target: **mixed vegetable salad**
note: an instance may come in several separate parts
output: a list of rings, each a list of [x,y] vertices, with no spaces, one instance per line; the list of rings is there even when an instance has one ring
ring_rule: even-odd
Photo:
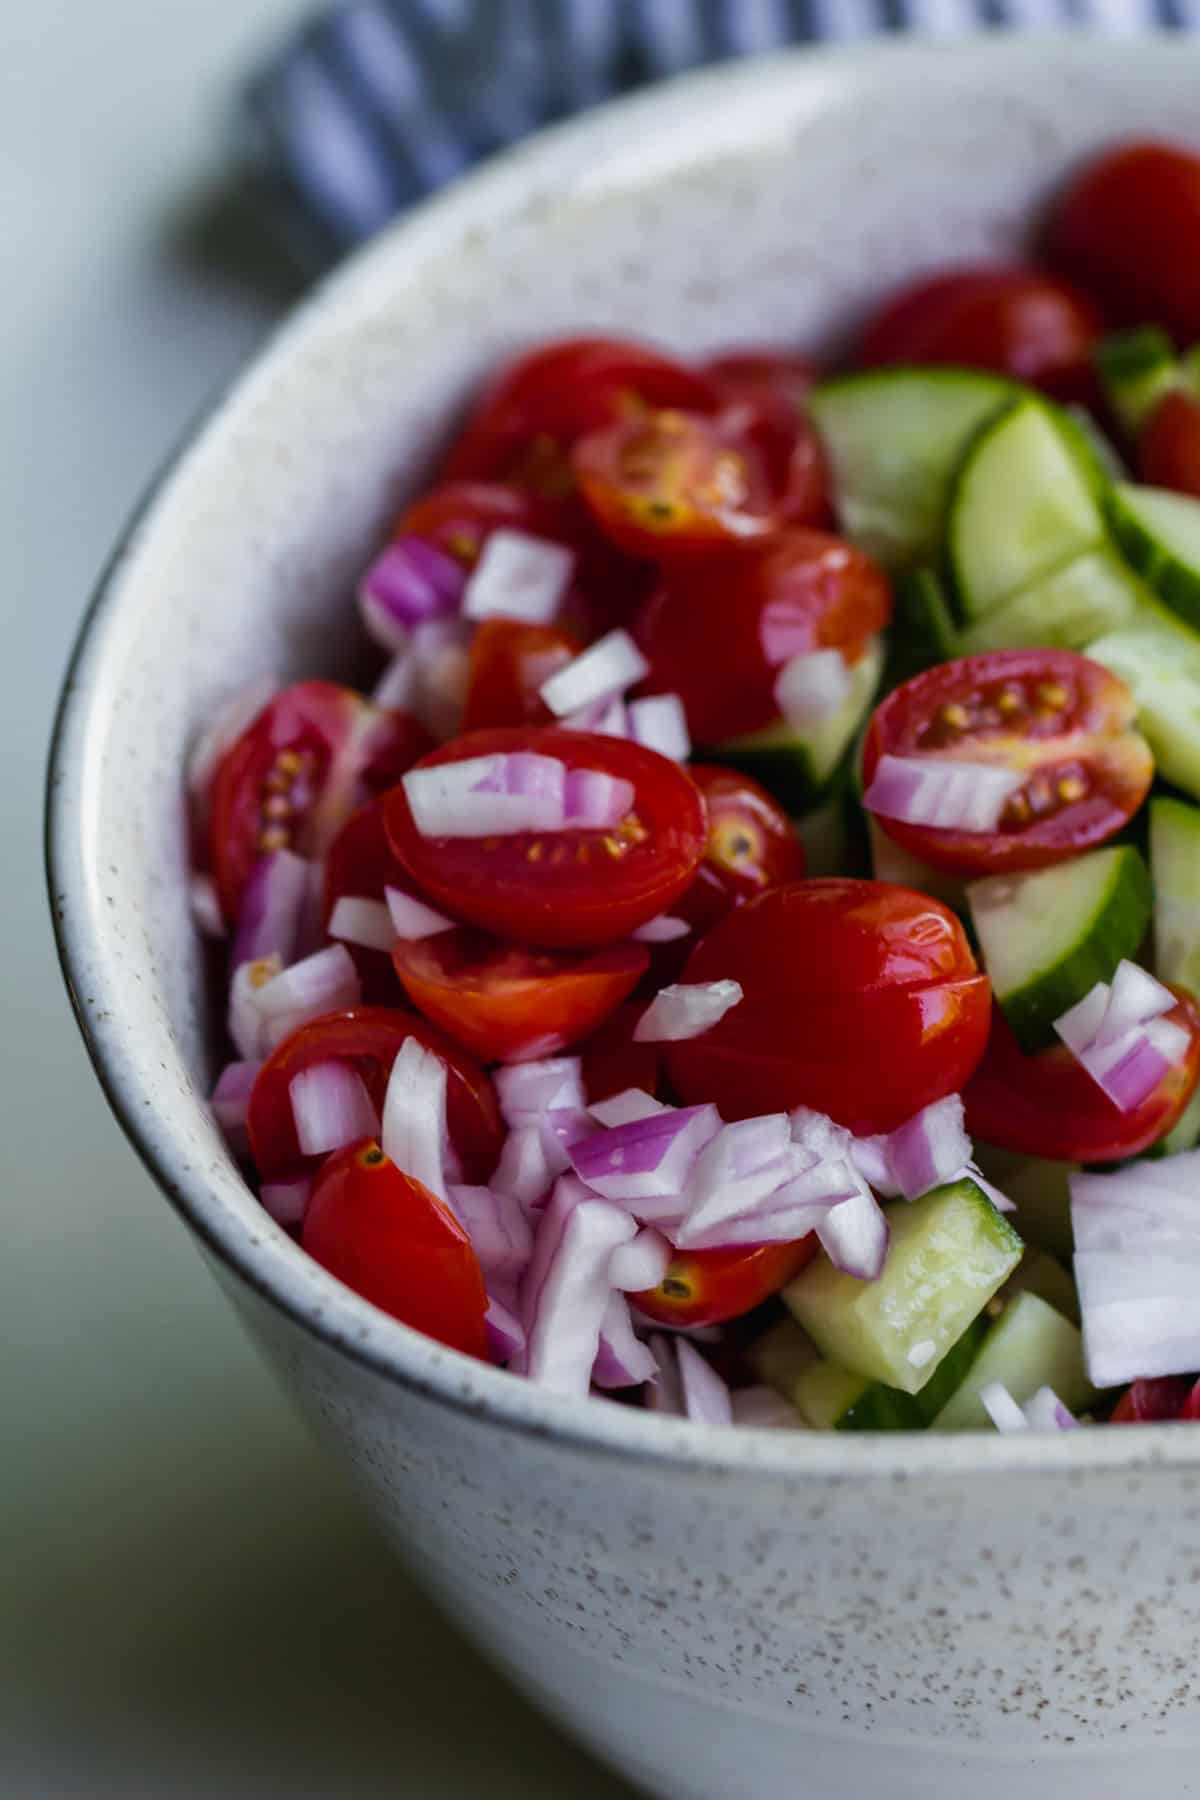
[[[362,625],[387,659],[371,697],[319,678],[237,694],[193,751],[188,772],[196,915],[224,966],[229,1061],[212,1107],[272,1216],[351,1289],[441,1342],[555,1388],[709,1421],[791,1428],[1064,1430],[1091,1421],[1200,1417],[1200,351],[1200,159],[1163,145],[1111,151],[1078,175],[1043,225],[1043,267],[949,270],[886,302],[836,371],[771,351],[740,351],[697,366],[638,343],[583,337],[523,354],[478,399],[430,489],[404,510],[357,592]]]

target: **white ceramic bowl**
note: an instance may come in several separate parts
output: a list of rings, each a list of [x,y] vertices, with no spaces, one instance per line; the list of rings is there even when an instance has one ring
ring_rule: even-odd
[[[939,261],[1013,253],[1045,191],[1081,153],[1131,131],[1195,133],[1200,51],[1179,41],[992,40],[950,50],[912,45],[781,57],[689,79],[552,133],[497,162],[387,234],[308,302],[189,445],[123,543],[90,614],[62,703],[50,790],[51,886],[64,961],[83,1029],[112,1105],[258,1341],[356,1474],[379,1519],[411,1565],[523,1689],[651,1793],[687,1800],[801,1791],[817,1800],[874,1794],[1033,1800],[1075,1789],[1095,1799],[1191,1793],[1197,1740],[1200,1441],[1193,1426],[1045,1437],[850,1437],[721,1432],[598,1403],[572,1404],[446,1351],[374,1311],[309,1262],[261,1210],[230,1161],[204,1104],[210,1069],[198,955],[185,903],[180,771],[187,741],[220,695],[260,670],[310,674],[345,666],[349,585],[398,498],[419,482],[455,408],[482,374],[521,344],[582,327],[638,332],[694,352],[762,338],[820,346],[893,282]]]

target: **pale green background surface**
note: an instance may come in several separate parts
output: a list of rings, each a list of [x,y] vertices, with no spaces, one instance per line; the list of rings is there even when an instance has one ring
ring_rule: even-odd
[[[410,1795],[618,1800],[629,1794],[529,1713],[432,1612],[373,1536],[260,1367],[194,1251],[112,1123],[82,1054],[53,960],[41,879],[40,794],[49,711],[77,618],[123,516],[182,424],[263,334],[273,308],[179,253],[180,221],[220,162],[222,110],[234,77],[271,34],[303,11],[294,0],[0,0],[0,564],[3,880],[0,884],[0,1420],[0,1793],[7,1797],[288,1797]]]

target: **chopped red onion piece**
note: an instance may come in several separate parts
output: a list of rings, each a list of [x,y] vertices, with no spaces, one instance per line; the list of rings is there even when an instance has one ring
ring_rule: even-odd
[[[1084,998],[1053,1021],[1054,1030],[1066,1046],[1078,1057],[1095,1043],[1102,1029],[1111,993],[1110,985],[1102,981],[1096,983]]]
[[[831,1262],[839,1269],[861,1280],[870,1281],[879,1277],[885,1264],[889,1239],[889,1230],[886,1219],[869,1188],[864,1185],[857,1195],[834,1206],[816,1228],[819,1239]]]
[[[712,1425],[732,1425],[731,1397],[728,1385],[686,1339],[680,1339],[675,1343],[682,1389],[685,1415],[694,1422]]]
[[[388,906],[380,901],[364,897],[343,895],[336,902],[328,923],[328,934],[333,938],[382,952],[390,951],[396,940],[397,934]]]
[[[629,702],[627,712],[627,733],[639,743],[675,761],[686,762],[692,749],[685,711],[680,695],[674,693],[649,696]]]
[[[647,1410],[656,1412],[664,1416],[685,1417],[683,1390],[676,1352],[679,1336],[659,1333],[648,1338],[649,1347],[657,1362],[659,1372],[648,1381],[643,1393],[643,1403]]]
[[[469,837],[502,836],[528,832],[555,832],[566,828],[566,769],[559,759],[529,752],[501,753],[407,771],[401,780],[419,833],[431,837]]]
[[[996,830],[1008,799],[1023,786],[1025,777],[1017,771],[981,762],[951,761],[936,755],[897,756],[886,754],[879,759],[871,784],[862,798],[864,807],[881,816],[907,823],[944,829],[988,832]]]
[[[398,938],[407,941],[417,941],[455,928],[455,921],[444,916],[413,895],[389,885],[385,890],[385,899],[392,927],[393,939]]]
[[[826,1115],[802,1105],[793,1109],[789,1116],[792,1140],[818,1159],[852,1160],[854,1140],[848,1130],[836,1124]]]
[[[972,1145],[964,1126],[964,1107],[961,1097],[955,1093],[924,1108],[887,1137],[887,1160],[893,1180],[905,1199],[913,1200],[950,1179],[971,1157]]]
[[[850,1149],[850,1156],[853,1166],[862,1177],[876,1192],[887,1198],[899,1197],[901,1191],[895,1180],[888,1154],[888,1134],[877,1134],[869,1137],[852,1138]]]
[[[540,1115],[552,1109],[571,1109],[582,1111],[585,1104],[580,1059],[576,1057],[556,1057],[504,1066],[497,1069],[493,1078],[502,1114],[510,1127],[534,1122]]]
[[[242,895],[229,965],[233,970],[243,963],[277,955],[285,966],[296,956],[302,919],[309,893],[310,863],[285,848],[260,857],[254,865]]]
[[[755,1386],[735,1391],[731,1397],[731,1424],[741,1428],[801,1430],[806,1429],[804,1422],[794,1407],[773,1389],[763,1386]]]
[[[385,1095],[381,1141],[384,1152],[394,1164],[444,1202],[448,1199],[445,1180],[445,1168],[447,1071],[442,1060],[413,1037],[407,1037],[395,1059]]]
[[[700,1151],[721,1127],[715,1106],[704,1105],[682,1109],[672,1109],[596,1133],[569,1146],[570,1159],[578,1177],[605,1200],[633,1203],[658,1197],[676,1199],[682,1195]]]
[[[763,1203],[787,1182],[794,1171],[788,1115],[780,1113],[723,1125],[700,1152],[687,1179],[687,1210],[683,1224],[673,1236],[681,1246],[731,1219],[767,1210]]]
[[[258,988],[254,998],[261,1023],[261,1039],[268,1053],[303,1024],[328,1012],[352,1007],[361,1001],[361,984],[352,959],[343,944],[329,946],[282,971]]]
[[[227,1030],[240,1058],[248,1060],[263,1059],[269,1052],[267,1026],[258,1004],[259,993],[264,986],[278,976],[282,968],[278,955],[242,963],[235,971],[230,983],[227,1013]]]
[[[360,612],[369,634],[384,648],[395,653],[405,649],[412,629],[428,620],[451,615],[458,610],[466,583],[466,571],[457,560],[424,539],[408,535],[388,545],[367,569],[358,591]]]
[[[801,729],[836,712],[848,699],[852,685],[852,678],[844,656],[839,649],[825,649],[800,653],[790,658],[779,671],[774,688],[775,704],[785,720],[794,727]]]
[[[500,529],[492,532],[466,585],[461,608],[466,619],[479,620],[498,616],[534,624],[549,624],[557,615],[570,585],[576,560],[573,552],[561,545],[513,529]]]
[[[658,1371],[658,1362],[652,1351],[636,1337],[628,1304],[622,1293],[612,1292],[601,1323],[597,1353],[591,1372],[592,1385],[602,1389],[621,1389],[641,1384],[652,1379]],[[614,1253],[614,1258],[621,1254],[619,1249]]]
[[[777,1195],[773,1195],[761,1210],[749,1212],[743,1216],[723,1221],[703,1230],[686,1229],[664,1221],[663,1229],[672,1235],[677,1245],[690,1251],[758,1247],[766,1244],[798,1242],[818,1228],[836,1202],[823,1201],[816,1203],[776,1206]]]
[[[975,1161],[969,1160],[953,1175],[947,1178],[947,1182],[968,1179],[974,1182],[981,1190],[997,1211],[1001,1213],[1010,1213],[1016,1210],[1015,1203],[997,1187],[987,1179]]]
[[[499,1193],[510,1195],[524,1206],[533,1207],[548,1194],[556,1174],[562,1171],[553,1166],[544,1146],[542,1132],[536,1124],[529,1124],[511,1130],[505,1141],[497,1167],[492,1177],[492,1184]]]
[[[1172,1010],[1177,1004],[1176,996],[1171,991],[1138,965],[1124,958],[1115,971],[1104,1014],[1096,1039],[1097,1044],[1111,1043],[1122,1037],[1131,1027],[1142,1025]]]
[[[743,998],[743,989],[736,980],[719,980],[705,983],[674,984],[663,987],[634,1027],[634,1040],[641,1042],[679,1041],[700,1036],[714,1025]]]
[[[1076,1251],[1074,1269],[1082,1317],[1085,1354],[1090,1379],[1097,1388],[1115,1386],[1137,1379],[1195,1372],[1200,1365],[1200,1246],[1155,1244],[1145,1249],[1135,1245],[1109,1250]]]
[[[624,701],[619,696],[613,696],[608,699],[593,703],[567,715],[561,721],[564,728],[627,739],[632,735],[629,714]]]
[[[386,668],[371,697],[377,706],[411,712],[436,737],[445,741],[457,732],[469,677],[469,644],[472,628],[460,618],[441,618],[421,623],[413,630],[410,643]]]
[[[273,675],[261,675],[238,690],[222,704],[189,752],[186,770],[186,784],[198,825],[204,825],[207,817],[209,791],[217,766],[227,751],[256,720],[279,690],[280,682]]]
[[[1079,1422],[1049,1386],[1043,1386],[1024,1404],[1023,1411],[1029,1428],[1038,1431],[1067,1431],[1079,1428]]]
[[[1094,1046],[1080,1054],[1079,1060],[1090,1076],[1121,1111],[1135,1110],[1155,1089],[1171,1066],[1171,1057],[1163,1053],[1152,1034],[1159,1021],[1152,1021],[1149,1026],[1135,1027],[1113,1043]]]
[[[633,808],[636,798],[633,783],[598,770],[576,769],[568,771],[565,783],[563,825],[568,828],[609,830],[619,825]]]
[[[249,1098],[262,1063],[256,1059],[229,1062],[223,1069],[212,1091],[210,1105],[218,1122],[227,1133],[246,1127]]]
[[[324,1155],[341,1149],[362,1139],[376,1137],[379,1131],[379,1119],[361,1077],[348,1063],[333,1060],[313,1065],[295,1074],[289,1085],[289,1095],[298,1144],[304,1156]]]
[[[643,1227],[628,1244],[622,1245],[614,1254],[608,1271],[613,1287],[623,1292],[638,1293],[657,1287],[665,1275],[672,1256],[671,1245],[663,1235],[652,1227]]]
[[[649,673],[649,665],[629,633],[620,628],[604,635],[542,683],[538,693],[546,706],[559,718],[573,714],[580,709],[623,693]]]
[[[631,933],[632,939],[638,942],[652,944],[673,942],[691,934],[692,926],[683,919],[664,914],[651,920]]]
[[[557,1178],[571,1167],[571,1147],[596,1133],[597,1127],[587,1112],[570,1107],[554,1107],[541,1114],[536,1122],[545,1156],[553,1177]]]
[[[593,1118],[603,1127],[610,1128],[647,1118],[668,1110],[665,1105],[640,1089],[632,1088],[591,1105],[588,1110]]]
[[[228,933],[215,883],[210,874],[195,870],[189,878],[189,897],[191,913],[196,926],[204,936],[218,940],[225,938]]]
[[[470,1238],[490,1291],[494,1284],[516,1286],[528,1266],[533,1247],[533,1228],[523,1206],[515,1197],[488,1186],[453,1185],[446,1190],[449,1205]]]
[[[979,1391],[979,1398],[997,1429],[1004,1434],[1029,1430],[1029,1422],[1020,1406],[1004,1384],[998,1381],[993,1381],[984,1385]]]
[[[488,1295],[489,1302],[484,1321],[489,1351],[494,1362],[502,1366],[511,1362],[526,1349],[526,1332],[513,1307],[493,1294]]]
[[[1112,985],[1099,981],[1083,999],[1053,1022],[1056,1032],[1108,1098],[1122,1111],[1134,1110],[1152,1092],[1172,1065],[1186,1054],[1188,1042],[1186,1031],[1161,1016],[1176,1004],[1173,994],[1136,965],[1126,960],[1119,964]]]
[[[302,1225],[313,1185],[312,1177],[302,1177],[295,1180],[270,1183],[263,1183],[260,1189],[260,1198],[262,1205],[275,1222],[285,1227]]]
[[[637,1227],[630,1215],[618,1207],[592,1197],[569,1177],[559,1181],[537,1227],[533,1256],[521,1290],[522,1312],[529,1338],[522,1369],[533,1380],[563,1395],[586,1396],[599,1347],[600,1334],[613,1290],[607,1272],[614,1250],[635,1235]]]

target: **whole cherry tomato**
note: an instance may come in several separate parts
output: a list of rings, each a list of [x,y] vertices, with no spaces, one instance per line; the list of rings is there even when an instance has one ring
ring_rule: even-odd
[[[462,723],[462,731],[531,724],[553,724],[553,716],[538,693],[541,685],[582,651],[582,641],[557,626],[528,624],[512,619],[488,618],[478,626],[471,644],[468,683]]]
[[[855,360],[863,365],[947,363],[991,370],[1030,382],[1062,399],[1092,399],[1095,390],[1091,354],[1100,322],[1089,300],[1058,279],[1031,268],[954,268],[914,283],[886,302],[867,324]]]
[[[891,590],[885,574],[865,555],[833,534],[793,528],[761,550],[711,557],[698,564],[670,569],[638,622],[635,635],[651,666],[646,690],[680,694],[693,743],[708,747],[759,730],[780,716],[774,692],[780,669],[791,657],[818,649],[840,649],[851,664],[859,660],[870,639],[886,625],[891,615]]]
[[[1070,181],[1049,218],[1045,246],[1052,265],[1096,299],[1114,324],[1159,323],[1184,347],[1200,336],[1200,156],[1180,147],[1156,141],[1136,141],[1101,154]]]
[[[634,1040],[634,1031],[648,1004],[644,1001],[622,1005],[576,1049],[581,1058],[584,1092],[589,1105],[634,1088],[660,1098],[664,1082],[660,1045]]]
[[[649,964],[649,952],[639,944],[622,944],[595,951],[530,950],[496,941],[466,928],[414,941],[400,940],[392,951],[396,970],[409,999],[424,1015],[485,1061],[511,1061],[552,1055],[594,1030],[633,990]]]
[[[751,1311],[793,1278],[815,1255],[818,1245],[814,1233],[796,1242],[744,1248],[677,1251],[658,1287],[629,1296],[634,1306],[657,1322],[679,1326],[702,1326],[718,1324]]]
[[[385,812],[388,835],[395,852],[420,890],[437,906],[466,921],[522,945],[599,948],[619,941],[657,914],[665,911],[688,888],[704,853],[708,829],[703,800],[687,773],[676,763],[632,741],[556,728],[479,731],[459,738],[421,759],[420,770],[493,755],[531,752],[560,760],[568,770],[594,770],[631,783],[635,796],[632,811],[614,830],[575,828],[543,834],[523,833],[490,838],[425,836],[418,830],[402,783],[387,796]]]
[[[923,895],[885,883],[829,878],[776,887],[730,912],[695,949],[683,975],[688,984],[730,979],[740,982],[744,997],[704,1034],[663,1047],[670,1080],[684,1102],[712,1101],[726,1118],[741,1118],[804,1105],[827,1114],[859,1135],[891,1130],[933,1101],[960,1090],[983,1056],[989,1031],[990,983],[979,973],[961,925],[948,909]]]
[[[1200,498],[1200,400],[1182,391],[1174,391],[1167,394],[1157,405],[1143,430],[1137,449],[1140,479],[1145,483]]]
[[[214,773],[209,816],[209,857],[227,918],[234,920],[242,890],[257,859],[264,854],[284,847],[313,858],[322,857],[349,816],[370,794],[391,786],[433,743],[427,731],[407,714],[379,709],[350,689],[314,679],[282,690],[224,755]]]
[[[1200,1020],[1192,997],[1178,990],[1179,1002],[1166,1017],[1189,1033],[1189,1048],[1181,1063],[1169,1069],[1153,1092],[1137,1107],[1124,1112],[1113,1103],[1064,1044],[1028,1056],[1022,1053],[999,1008],[995,1009],[986,1053],[964,1091],[967,1131],[987,1144],[1032,1156],[1068,1162],[1108,1163],[1136,1156],[1171,1130],[1189,1103],[1200,1076]]]
[[[335,838],[326,858],[321,921],[326,928],[338,900],[344,897],[383,900],[388,886],[405,891],[411,884],[391,850],[384,827],[382,801],[376,798],[354,812]],[[389,953],[355,944],[346,944],[362,982],[363,998],[373,1005],[402,1005],[403,996]]]
[[[393,1317],[445,1345],[486,1361],[488,1353],[484,1319],[488,1303],[480,1266],[468,1236],[448,1208],[423,1185],[396,1167],[373,1140],[366,1140],[330,1155],[317,1175],[302,1227],[302,1245],[316,1261],[357,1293]]]
[[[325,1015],[304,1025],[281,1043],[260,1069],[251,1093],[247,1122],[254,1159],[262,1181],[286,1181],[311,1170],[320,1159],[304,1156],[297,1141],[289,1090],[292,1079],[302,1071],[329,1060],[350,1063],[362,1077],[377,1111],[381,1112],[394,1059],[410,1036],[442,1059],[447,1069],[447,1111],[450,1140],[467,1183],[487,1182],[498,1159],[504,1136],[491,1079],[472,1056],[417,1014],[387,1008],[364,1006]]]
[[[1043,867],[1100,844],[1122,829],[1144,800],[1155,772],[1151,751],[1134,727],[1135,701],[1123,682],[1107,670],[1072,651],[1044,650],[1003,651],[955,660],[924,672],[893,691],[874,712],[864,743],[863,774],[868,788],[882,755],[931,757],[1005,767],[1021,774],[1024,784],[1008,799],[995,831],[976,831],[911,824],[879,815],[879,824],[895,841],[935,868],[962,874],[1020,871]]]

